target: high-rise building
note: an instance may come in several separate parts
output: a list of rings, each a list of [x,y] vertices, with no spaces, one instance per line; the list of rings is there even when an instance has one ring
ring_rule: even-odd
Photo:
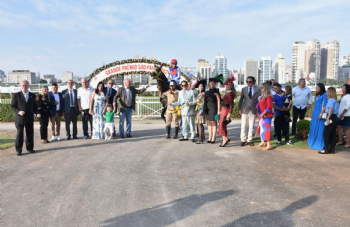
[[[7,82],[7,78],[5,72],[1,70],[0,71],[0,82],[5,83],[3,82]]]
[[[251,76],[255,78],[258,84],[259,82],[259,65],[258,61],[252,60],[254,59],[250,59],[245,61],[244,62],[244,77],[245,78],[241,78],[241,82],[242,80],[243,79],[243,82],[246,86],[246,81],[248,76]]]
[[[45,79],[48,83],[55,82],[56,82],[55,76],[52,74],[46,74],[44,75],[43,76],[44,81]]]
[[[274,79],[272,64],[272,62],[271,57],[267,56],[263,56],[262,58],[261,56],[259,71],[259,84],[261,84],[268,80]]]
[[[68,82],[68,80],[73,80],[74,79],[73,76],[73,72],[67,71],[66,71],[62,73],[62,82]]]
[[[273,69],[274,67],[274,78],[276,81],[277,82],[281,84],[288,82],[288,81],[285,80],[285,58],[282,57],[282,54],[278,54],[277,59],[276,57]]]
[[[227,58],[226,60],[225,56],[219,54],[219,55],[215,57],[215,61],[214,65],[213,74],[218,73],[218,74],[222,74],[226,79],[228,75],[227,62]]]
[[[13,70],[13,71],[8,73],[8,77],[7,82],[10,83],[19,83],[25,80],[26,80],[31,84],[37,83],[35,74],[34,72],[30,72],[30,70]]]
[[[211,71],[209,62],[204,59],[199,59],[197,62],[197,77],[200,79],[206,79],[208,80],[211,76]]]
[[[339,43],[337,40],[333,40],[322,44],[321,49],[321,59],[320,78],[321,80],[328,79],[336,79],[337,81],[339,74]]]
[[[339,79],[342,80],[350,78],[350,54],[346,55],[344,55],[341,60],[341,63],[339,69]]]
[[[285,70],[284,77],[286,82],[290,82],[294,81],[292,79],[292,69],[291,65],[286,65]]]
[[[304,74],[305,54],[305,43],[301,41],[297,41],[296,43],[295,41],[292,47],[292,65],[291,63],[292,71],[292,81],[295,82],[299,80]]]
[[[316,39],[308,41],[305,44],[305,55],[304,70],[307,75],[314,73],[317,77],[318,79],[320,76],[320,41]]]
[[[350,54],[346,54],[348,55],[345,55],[342,57],[340,65],[342,66],[345,65],[350,65]]]

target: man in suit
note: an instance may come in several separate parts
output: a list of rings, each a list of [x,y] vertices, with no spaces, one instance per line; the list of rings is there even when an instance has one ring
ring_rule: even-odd
[[[169,101],[168,105],[177,106],[181,105],[181,111],[183,127],[183,131],[182,133],[184,137],[178,140],[182,141],[186,141],[188,140],[189,132],[191,133],[191,138],[192,142],[195,142],[195,115],[196,117],[195,107],[197,102],[193,90],[191,90],[188,86],[188,82],[184,80],[181,83],[182,90],[178,92],[178,100],[177,102],[173,102]]]
[[[72,80],[68,80],[67,84],[68,88],[62,91],[63,114],[65,117],[66,132],[67,140],[71,140],[70,128],[70,122],[72,122],[73,126],[73,139],[78,139],[77,134],[77,118],[79,113],[79,109],[77,101],[77,90],[72,88],[74,83]]]
[[[127,137],[131,137],[131,128],[132,110],[135,110],[136,96],[138,94],[140,94],[144,92],[149,86],[150,85],[146,85],[146,87],[139,90],[135,89],[135,87],[131,86],[131,82],[130,80],[126,80],[123,87],[119,88],[116,95],[115,94],[113,102],[115,107],[117,103],[118,98],[120,100],[119,103],[118,108],[120,121],[119,126],[119,130],[121,138],[124,138],[124,120],[126,117],[127,127]]]
[[[117,103],[115,103],[113,102],[114,96],[115,96],[117,92],[113,87],[113,81],[111,80],[109,80],[107,85],[106,92],[108,95],[108,102],[109,104],[113,104],[114,109],[117,109]],[[114,127],[114,132],[116,132],[115,128]],[[113,137],[115,134],[116,133],[113,133]]]
[[[255,84],[256,81],[254,77],[250,76],[248,76],[246,81],[248,85],[248,86],[243,88],[242,90],[238,108],[239,109],[239,113],[241,116],[241,146],[245,146],[247,144],[251,146],[255,146],[254,145],[251,141],[253,137],[254,130],[254,126],[257,112],[256,106],[258,101],[258,99],[261,94],[261,89],[257,86]],[[247,126],[249,125],[248,136],[247,133]]]
[[[52,116],[50,116],[50,123],[52,136],[51,141],[60,140],[60,135],[61,119],[63,110],[62,93],[58,91],[58,87],[57,83],[53,83],[52,86],[52,91],[49,92],[51,107]]]
[[[17,133],[15,145],[17,155],[19,156],[22,155],[23,139],[24,135],[23,134],[25,126],[26,134],[26,147],[27,151],[31,153],[35,153],[34,149],[34,143],[33,136],[34,132],[33,128],[34,124],[34,118],[37,113],[38,109],[36,101],[36,97],[34,93],[29,92],[29,81],[21,81],[21,87],[22,91],[14,94],[12,99],[11,106],[12,110],[16,113],[15,118],[15,125],[17,129]]]

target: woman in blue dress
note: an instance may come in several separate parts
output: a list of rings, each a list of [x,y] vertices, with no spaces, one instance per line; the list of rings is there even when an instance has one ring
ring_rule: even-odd
[[[323,150],[324,146],[323,131],[324,133],[325,123],[325,119],[321,119],[322,115],[325,111],[328,100],[327,97],[327,92],[326,92],[324,84],[320,83],[318,83],[316,87],[316,95],[313,109],[311,113],[311,118],[310,129],[308,139],[307,141],[310,149],[321,150]]]
[[[103,82],[99,82],[95,91],[91,94],[90,111],[89,111],[92,116],[93,114],[93,126],[92,139],[103,139],[105,135],[103,131],[106,120],[103,116],[104,111],[105,112],[107,104],[108,104],[108,96]]]

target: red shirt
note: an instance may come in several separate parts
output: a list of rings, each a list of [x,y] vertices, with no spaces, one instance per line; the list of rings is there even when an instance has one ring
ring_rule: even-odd
[[[272,96],[268,95],[266,99],[261,99],[259,103],[259,107],[262,114],[265,110],[266,112],[265,117],[273,117],[272,108],[272,103],[273,99]]]

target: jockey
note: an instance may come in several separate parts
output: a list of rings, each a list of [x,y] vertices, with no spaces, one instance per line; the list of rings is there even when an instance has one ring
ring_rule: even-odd
[[[179,85],[181,76],[181,71],[179,67],[177,65],[177,61],[176,59],[172,59],[171,63],[172,67],[169,68],[169,70],[168,75],[169,73],[168,79],[169,83],[172,79],[173,80],[178,84],[176,85]]]

